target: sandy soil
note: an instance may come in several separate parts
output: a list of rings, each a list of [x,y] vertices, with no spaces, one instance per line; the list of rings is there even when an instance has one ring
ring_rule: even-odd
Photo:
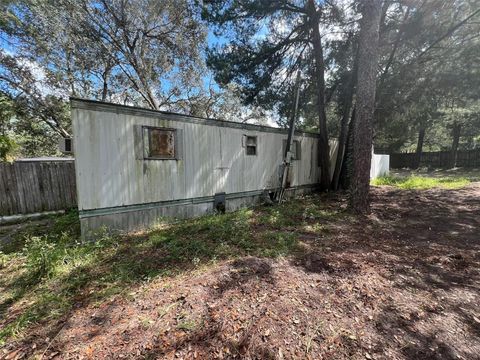
[[[328,224],[329,232],[321,237],[297,230],[306,250],[299,255],[280,259],[271,259],[248,257],[203,268],[170,280],[160,279],[139,287],[126,297],[116,297],[99,304],[79,305],[58,327],[56,334],[46,338],[40,327],[29,339],[28,346],[35,348],[33,353],[44,358],[81,359],[145,358],[150,359],[439,359],[480,359],[480,187],[478,183],[459,190],[404,191],[386,187],[375,188],[372,195],[373,211],[368,218],[331,219]],[[320,199],[333,208],[346,205],[343,195],[330,195]]]

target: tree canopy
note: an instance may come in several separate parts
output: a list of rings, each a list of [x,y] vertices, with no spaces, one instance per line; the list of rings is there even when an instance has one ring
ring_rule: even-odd
[[[351,175],[356,113],[359,99],[360,58],[365,46],[361,41],[361,23],[367,2],[355,0],[228,0],[181,1],[125,0],[6,0],[1,3],[0,28],[0,91],[2,107],[1,132],[3,148],[13,150],[19,141],[22,154],[49,154],[55,152],[56,137],[70,137],[68,97],[74,96],[238,121],[274,122],[285,127],[293,109],[294,75],[300,69],[303,74],[297,127],[320,133],[319,159],[322,172],[322,187],[335,189]],[[375,95],[372,138],[377,150],[387,152],[477,148],[480,135],[479,116],[480,5],[478,0],[385,0],[374,3],[380,14],[378,30],[378,59],[375,66]],[[340,156],[331,170],[328,156],[332,139],[338,139]]]
[[[223,91],[208,82],[204,56],[207,28],[200,19],[197,6],[188,1],[163,1],[141,0],[129,1],[83,0],[37,1],[21,0],[2,2],[2,14],[0,18],[0,37],[2,44],[0,51],[0,89],[2,96],[15,104],[15,109],[10,126],[12,136],[21,142],[24,155],[34,154],[29,150],[33,138],[37,138],[47,146],[38,148],[37,154],[55,154],[54,136],[70,137],[68,97],[72,96],[142,106],[203,116],[214,116],[237,110],[230,107],[235,93],[233,86]]]

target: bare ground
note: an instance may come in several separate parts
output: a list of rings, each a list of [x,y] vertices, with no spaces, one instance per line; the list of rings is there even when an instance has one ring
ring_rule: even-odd
[[[304,250],[295,255],[279,259],[248,257],[207,266],[167,280],[159,279],[133,289],[129,296],[117,296],[100,303],[79,303],[69,315],[53,327],[38,326],[24,342],[8,344],[5,357],[26,354],[46,358],[80,359],[141,358],[155,359],[382,359],[480,359],[480,187],[478,183],[459,190],[402,191],[387,187],[374,188],[372,197],[373,213],[367,218],[333,218],[328,221],[328,233],[319,236],[302,229],[289,229],[297,232]],[[339,194],[317,197],[332,208],[345,207],[345,198]]]

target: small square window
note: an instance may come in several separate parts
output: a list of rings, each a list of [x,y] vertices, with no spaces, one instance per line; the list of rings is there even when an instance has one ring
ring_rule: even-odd
[[[246,155],[257,155],[257,137],[255,136],[246,136]]]
[[[176,140],[175,142],[176,133],[175,129],[153,128],[148,127],[145,128],[147,137],[146,135],[145,141],[147,158],[154,159],[175,159],[176,151]]]

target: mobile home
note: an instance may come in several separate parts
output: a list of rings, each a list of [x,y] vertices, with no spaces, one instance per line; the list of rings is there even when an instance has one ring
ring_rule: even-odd
[[[280,170],[288,132],[284,129],[175,114],[133,107],[76,99],[71,99],[78,205],[83,236],[102,226],[115,230],[135,230],[151,226],[164,217],[184,218],[202,215],[213,211],[220,206],[229,211],[258,202],[266,194],[278,188],[280,180]],[[294,160],[288,183],[290,196],[315,190],[320,178],[320,171],[318,159],[318,134],[295,131],[293,151]],[[335,159],[336,142],[331,142],[332,165]]]

